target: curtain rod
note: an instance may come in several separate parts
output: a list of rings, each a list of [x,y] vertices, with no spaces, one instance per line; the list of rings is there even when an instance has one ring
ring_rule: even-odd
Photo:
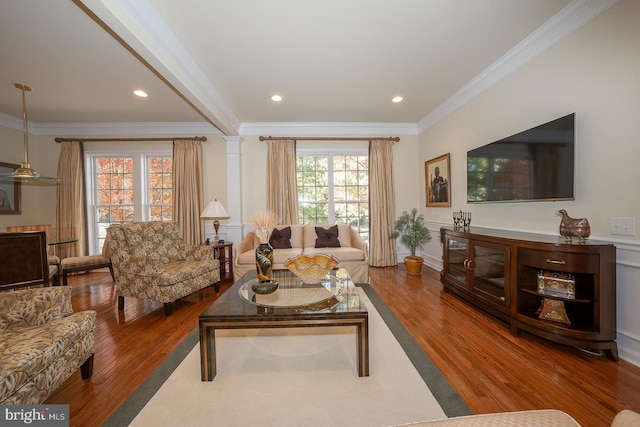
[[[387,140],[395,142],[399,142],[400,137],[282,137],[264,136],[260,136],[259,139],[261,141],[278,140],[285,139],[290,139],[300,141],[304,140],[319,141],[359,141],[382,140]]]
[[[68,138],[56,137],[54,141],[58,143],[67,142],[126,142],[149,141],[164,141],[187,140],[195,140],[203,142],[207,142],[207,138],[204,136],[200,137],[196,136],[197,137],[182,137],[160,138]]]

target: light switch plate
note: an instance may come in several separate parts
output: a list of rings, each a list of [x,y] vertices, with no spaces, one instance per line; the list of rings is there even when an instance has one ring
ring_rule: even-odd
[[[614,235],[635,236],[635,218],[631,217],[610,217],[610,222],[609,226],[610,230],[610,234]]]

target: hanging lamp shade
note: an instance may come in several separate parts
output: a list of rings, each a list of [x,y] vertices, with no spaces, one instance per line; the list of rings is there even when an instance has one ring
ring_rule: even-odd
[[[56,178],[42,176],[33,169],[30,166],[28,158],[28,124],[26,104],[25,92],[31,91],[31,87],[19,83],[15,83],[14,86],[22,91],[23,128],[24,148],[24,160],[21,166],[13,171],[8,173],[4,173],[0,174],[0,181],[18,182],[27,183],[56,184],[60,181]]]

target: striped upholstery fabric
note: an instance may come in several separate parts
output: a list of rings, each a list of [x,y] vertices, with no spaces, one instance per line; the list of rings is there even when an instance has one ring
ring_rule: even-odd
[[[74,272],[81,272],[104,268],[109,268],[113,279],[114,275],[111,261],[108,255],[109,245],[109,235],[107,235],[103,247],[102,254],[98,255],[94,255],[71,257],[62,259],[60,266],[64,286],[68,286],[68,274]]]

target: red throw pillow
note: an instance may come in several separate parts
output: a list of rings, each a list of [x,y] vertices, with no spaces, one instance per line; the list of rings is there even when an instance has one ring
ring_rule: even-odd
[[[270,245],[275,249],[283,249],[292,248],[290,240],[291,236],[291,227],[286,227],[279,230],[274,228],[271,234],[269,241]]]
[[[338,237],[339,232],[338,230],[338,226],[334,225],[327,229],[320,227],[315,227],[317,238],[315,242],[315,248],[336,247],[341,247]]]

